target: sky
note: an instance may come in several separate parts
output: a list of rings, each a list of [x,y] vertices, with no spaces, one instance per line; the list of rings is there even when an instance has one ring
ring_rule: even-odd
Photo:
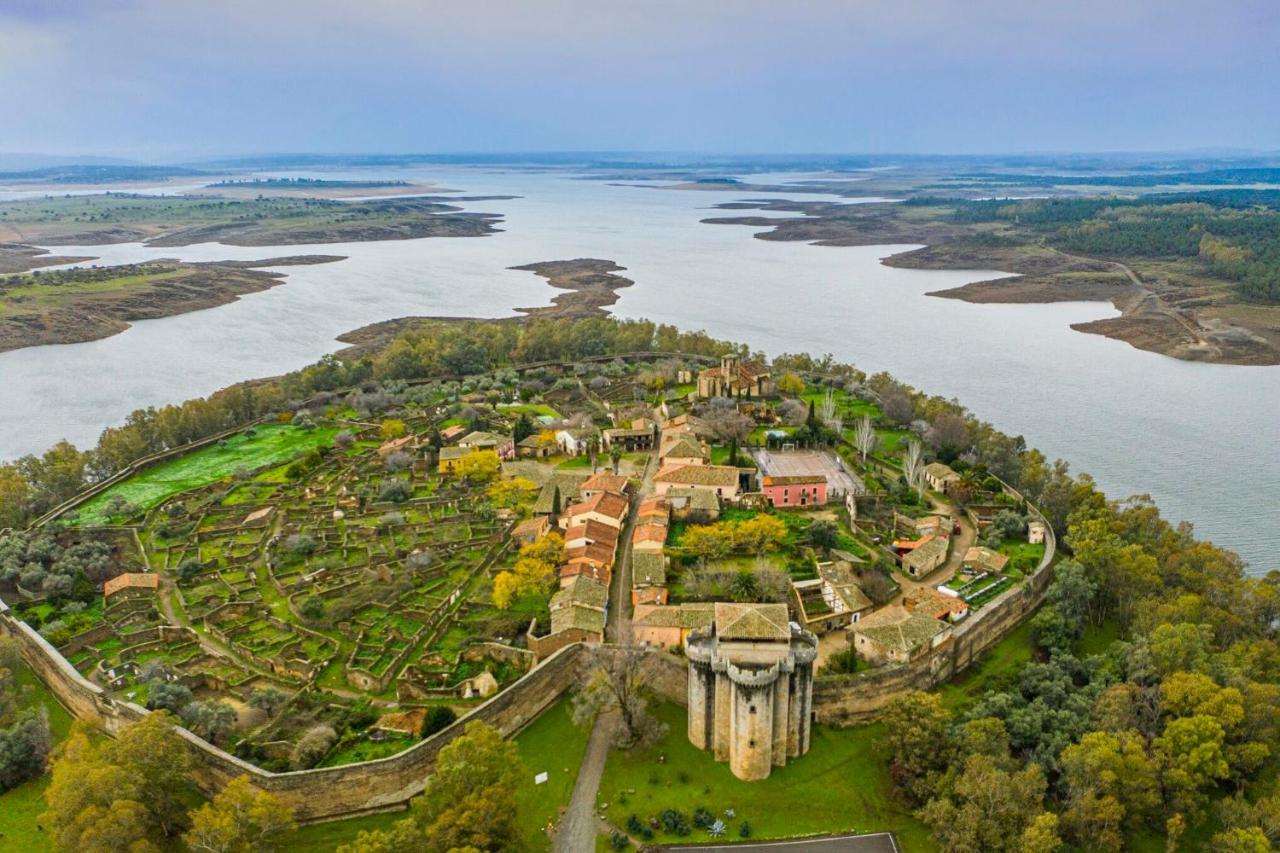
[[[946,153],[1280,149],[1280,1],[1268,0],[727,0],[171,0],[0,0],[0,153],[91,154],[158,160],[275,152],[371,152],[642,151],[812,153]]]

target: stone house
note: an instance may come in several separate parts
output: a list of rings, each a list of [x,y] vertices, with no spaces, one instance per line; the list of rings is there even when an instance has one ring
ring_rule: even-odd
[[[634,529],[632,536],[632,550],[634,554],[651,553],[662,554],[668,531],[667,525],[654,522],[638,524]]]
[[[543,637],[533,636],[532,629],[526,637],[528,647],[540,661],[562,648],[575,642],[602,643],[607,616],[608,589],[606,585],[588,577],[578,577],[570,584],[554,594],[549,605],[550,615],[550,633]]]
[[[706,491],[725,501],[735,501],[740,493],[740,482],[739,471],[736,467],[717,465],[670,465],[658,471],[653,480],[654,491],[660,496],[665,496],[672,487],[684,487]]]
[[[949,547],[949,539],[937,536],[928,535],[920,540],[912,550],[902,556],[901,561],[902,569],[913,578],[923,578],[944,564],[947,560]]]
[[[550,531],[551,527],[549,517],[536,515],[516,525],[512,532],[512,537],[518,544],[529,544],[540,539]]]
[[[925,479],[929,489],[933,491],[945,493],[947,489],[951,484],[960,480],[960,476],[946,464],[939,462],[934,462],[925,466],[924,473]]]
[[[603,492],[612,492],[625,495],[631,491],[631,484],[627,477],[602,471],[587,478],[580,486],[580,494],[583,500],[588,500]]]
[[[894,604],[867,615],[851,626],[848,633],[858,654],[873,665],[906,664],[946,641],[952,635],[950,625],[921,613],[912,613],[902,606]]]
[[[636,605],[632,620],[633,639],[636,644],[667,650],[686,647],[689,636],[696,631],[705,631],[710,627],[714,617],[714,604],[709,602],[691,602],[675,605]]]
[[[964,568],[972,571],[985,572],[999,574],[1004,572],[1008,565],[1010,558],[1006,555],[983,546],[969,547],[964,556],[963,563]]]
[[[123,573],[104,582],[102,590],[105,605],[108,601],[113,604],[136,598],[142,598],[151,599],[156,597],[159,583],[159,575],[149,572],[141,573]]]
[[[592,497],[573,504],[563,511],[559,520],[559,526],[564,529],[588,519],[593,519],[618,529],[621,528],[629,512],[629,501],[623,495],[612,492],[601,492]]]
[[[951,595],[933,588],[925,586],[907,590],[904,596],[904,605],[909,611],[921,613],[935,619],[955,623],[965,618],[970,610],[969,605],[956,594]]]
[[[661,469],[670,465],[681,465],[685,464],[696,465],[706,464],[709,460],[709,449],[690,432],[682,432],[671,434],[664,434],[660,447],[658,464]]]
[[[557,442],[563,453],[569,456],[581,456],[588,452],[589,442],[595,433],[594,429],[586,428],[564,428],[557,431],[555,435]]]
[[[1027,535],[1029,544],[1044,544],[1046,537],[1046,524],[1038,520],[1033,520],[1028,523],[1027,530]]]
[[[632,589],[631,594],[632,604],[637,606],[642,604],[655,605],[667,604],[668,595],[666,573],[666,559],[662,551],[654,552],[633,552],[631,559]]]
[[[672,508],[672,515],[677,520],[703,524],[712,522],[718,519],[721,513],[719,499],[714,493],[701,489],[689,487],[672,487],[666,490],[664,498]]]
[[[820,634],[844,628],[857,621],[872,609],[873,604],[857,583],[850,563],[842,561],[825,561],[817,564],[819,578],[803,581],[792,581],[792,599],[800,622],[807,630]]]
[[[594,518],[587,517],[578,519],[572,524],[566,528],[563,535],[566,549],[570,550],[589,545],[602,545],[608,547],[611,551],[615,551],[620,534],[619,529]]]

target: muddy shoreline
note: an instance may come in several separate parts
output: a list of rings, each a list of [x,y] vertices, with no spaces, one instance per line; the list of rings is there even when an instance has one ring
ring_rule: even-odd
[[[1280,337],[1269,329],[1215,319],[1201,319],[1196,311],[1177,308],[1162,297],[1156,285],[1141,280],[1128,266],[1114,261],[1074,256],[1038,244],[992,239],[962,225],[942,220],[911,217],[900,205],[880,203],[853,205],[773,199],[720,204],[718,210],[764,210],[802,214],[789,220],[747,215],[704,218],[702,223],[750,226],[765,229],[753,235],[760,240],[805,241],[822,246],[860,246],[922,242],[926,247],[886,257],[881,263],[898,268],[946,270],[986,269],[1008,272],[1012,277],[977,282],[927,294],[980,304],[1085,301],[1110,302],[1122,315],[1070,326],[1075,331],[1106,336],[1145,350],[1180,359],[1239,365],[1280,365]]]
[[[532,272],[546,279],[549,285],[568,292],[553,297],[550,306],[519,308],[514,309],[528,316],[577,319],[609,316],[608,307],[614,305],[620,297],[617,291],[633,285],[633,280],[614,274],[627,269],[610,260],[587,258],[540,262],[513,267],[509,269]]]
[[[0,317],[0,352],[35,346],[86,342],[105,338],[127,330],[134,321],[167,317],[215,307],[236,301],[245,294],[260,292],[286,282],[286,274],[260,268],[328,263],[344,260],[346,256],[313,255],[272,258],[256,261],[193,263],[161,261],[139,266],[177,271],[178,275],[104,291],[70,292],[62,303],[53,307],[27,306],[24,301],[12,300]],[[0,306],[5,306],[4,292],[0,289]]]

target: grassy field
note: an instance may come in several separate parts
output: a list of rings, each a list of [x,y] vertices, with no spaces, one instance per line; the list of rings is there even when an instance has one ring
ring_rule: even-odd
[[[0,795],[0,853],[42,853],[53,849],[48,839],[36,824],[36,819],[44,810],[43,793],[49,782],[48,775],[26,783]],[[33,688],[32,699],[34,704],[43,705],[48,711],[54,742],[59,743],[67,738],[73,720],[29,669],[21,667],[16,675],[19,686]]]
[[[956,678],[939,688],[938,692],[946,706],[953,710],[958,710],[973,702],[982,694],[999,689],[1011,680],[1024,664],[1031,660],[1035,651],[1031,636],[1031,627],[1028,620],[998,643],[984,651],[977,661]]]
[[[104,524],[109,521],[105,511],[106,502],[116,495],[120,495],[134,505],[148,509],[178,493],[208,485],[231,475],[239,468],[253,469],[286,461],[298,454],[330,443],[337,430],[333,428],[319,428],[308,431],[288,425],[271,425],[258,426],[253,437],[240,433],[228,439],[225,448],[216,444],[154,466],[108,489],[80,507],[78,523],[84,525]]]
[[[749,822],[753,839],[782,838],[832,832],[895,831],[902,849],[913,852],[935,850],[926,827],[890,799],[887,765],[874,751],[880,728],[874,725],[840,729],[814,727],[809,754],[781,768],[775,768],[767,781],[746,783],[734,777],[726,764],[716,762],[710,753],[693,748],[686,736],[686,712],[680,706],[665,704],[655,710],[670,729],[661,743],[653,749],[611,752],[602,781],[599,802],[610,822],[623,827],[633,812],[644,821],[670,807],[690,816],[695,808],[704,807],[723,818],[726,808],[735,810],[726,840],[736,840],[741,822]],[[654,841],[666,843],[708,841],[706,832],[695,829],[689,837],[659,834]]]
[[[568,698],[562,698],[515,738],[525,767],[517,797],[518,820],[522,837],[529,851],[547,850],[551,847],[544,827],[557,821],[560,813],[570,800],[585,749],[589,732],[574,725],[570,717]],[[305,853],[333,850],[336,846],[354,841],[359,832],[385,829],[405,816],[401,811],[302,827],[280,847],[284,850]],[[535,785],[533,779],[538,772],[548,772],[547,783]]]

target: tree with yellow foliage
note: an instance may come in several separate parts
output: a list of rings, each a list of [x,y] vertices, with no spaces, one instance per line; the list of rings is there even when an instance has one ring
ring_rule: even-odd
[[[247,775],[240,775],[210,801],[192,814],[192,827],[182,838],[192,850],[204,853],[254,853],[273,850],[275,840],[294,827],[293,811],[273,794],[253,788]]]
[[[795,396],[802,394],[806,387],[803,379],[793,372],[787,372],[778,380],[777,385],[778,390],[783,393]]]
[[[484,449],[477,449],[456,460],[453,470],[457,476],[477,482],[487,482],[498,475],[501,465],[500,460],[496,451]]]
[[[380,424],[379,434],[382,440],[387,441],[393,440],[404,436],[407,432],[407,426],[403,420],[397,419],[386,419]]]
[[[509,479],[495,481],[487,490],[487,495],[496,506],[514,509],[531,500],[537,492],[538,486],[533,482],[521,476]]]
[[[536,542],[524,545],[513,568],[500,573],[495,577],[492,598],[495,607],[502,610],[509,609],[514,601],[527,595],[544,594],[555,580],[558,566],[564,559],[564,540],[558,533],[550,532]]]

